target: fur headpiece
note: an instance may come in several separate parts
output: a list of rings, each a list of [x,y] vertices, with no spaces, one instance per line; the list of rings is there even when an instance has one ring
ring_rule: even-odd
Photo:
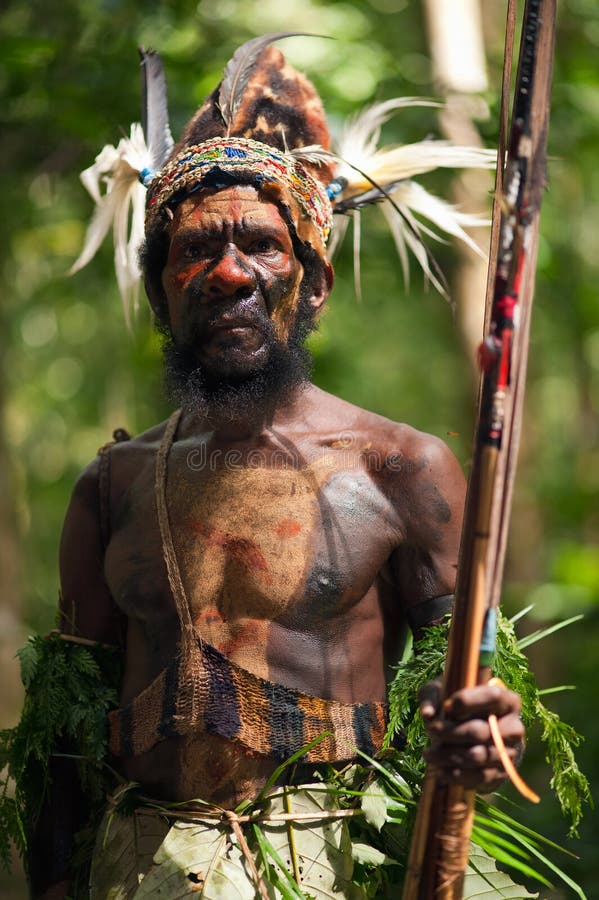
[[[432,101],[415,98],[396,98],[363,110],[346,128],[337,152],[332,151],[322,103],[312,84],[288,64],[271,42],[292,34],[278,33],[253,39],[239,48],[226,66],[221,83],[190,120],[179,142],[174,147],[168,122],[165,80],[159,55],[142,51],[143,127],[132,124],[130,137],[122,139],[117,147],[104,147],[92,166],[80,177],[98,205],[82,252],[71,271],[77,271],[90,261],[113,223],[116,274],[128,319],[131,302],[137,308],[140,276],[138,254],[145,230],[166,224],[176,203],[203,186],[222,187],[232,183],[251,183],[259,189],[276,187],[277,197],[299,236],[323,256],[340,245],[350,212],[358,223],[360,207],[381,201],[407,276],[407,249],[412,251],[429,279],[441,293],[446,293],[443,279],[421,235],[437,236],[416,217],[423,217],[445,232],[458,237],[476,249],[463,227],[487,224],[481,217],[464,214],[424,190],[412,177],[439,167],[494,167],[495,152],[451,145],[444,141],[428,140],[415,144],[377,149],[381,126],[394,111],[409,106],[440,105]],[[344,214],[340,226],[333,227],[333,213]]]

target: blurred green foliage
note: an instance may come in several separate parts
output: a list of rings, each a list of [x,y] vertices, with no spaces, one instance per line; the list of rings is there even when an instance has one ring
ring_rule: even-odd
[[[71,278],[66,275],[82,244],[92,205],[76,178],[105,143],[114,143],[140,114],[136,45],[158,48],[167,71],[173,133],[178,136],[187,118],[218,80],[225,62],[238,44],[261,32],[296,29],[335,37],[335,41],[293,37],[284,44],[289,61],[306,70],[322,94],[334,130],[359,103],[404,94],[434,95],[421,6],[412,0],[263,0],[259,3],[240,0],[44,0],[8,0],[0,14],[0,118],[2,122],[0,324],[2,426],[11,474],[17,525],[22,539],[22,614],[28,627],[45,630],[52,626],[56,602],[56,554],[63,514],[74,479],[118,425],[139,432],[164,417],[159,346],[145,309],[130,334],[125,329],[108,245],[86,270]],[[533,617],[550,620],[583,611],[586,620],[533,650],[541,684],[576,683],[577,692],[553,696],[552,704],[589,738],[581,760],[592,779],[599,767],[591,747],[599,741],[599,722],[589,712],[595,708],[597,671],[593,647],[599,633],[599,443],[599,306],[597,302],[599,185],[596,151],[599,138],[599,8],[593,0],[561,0],[550,141],[549,188],[544,203],[525,430],[516,495],[506,594],[508,612],[534,601]],[[425,292],[415,265],[410,293],[406,294],[392,243],[374,210],[363,228],[362,281],[364,302],[355,301],[349,240],[336,261],[337,283],[319,334],[313,340],[316,383],[353,402],[445,438],[467,469],[472,427],[474,385],[449,305],[432,292]],[[496,140],[497,87],[503,50],[500,4],[484,4],[489,21],[490,117],[479,125],[488,144]],[[413,141],[437,128],[431,109],[400,112],[385,128],[388,141]],[[589,823],[575,849],[583,858],[570,869],[592,896],[599,895],[599,871]],[[564,832],[549,801],[537,811],[522,813],[560,840]],[[543,793],[545,773],[530,750],[530,776]],[[438,258],[450,276],[456,254],[439,244]],[[428,182],[446,193],[447,177]]]

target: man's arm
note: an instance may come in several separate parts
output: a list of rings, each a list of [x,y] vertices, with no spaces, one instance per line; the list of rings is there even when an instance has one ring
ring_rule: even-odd
[[[390,496],[401,523],[401,542],[391,557],[391,566],[399,604],[398,614],[406,619],[417,637],[422,628],[442,618],[446,611],[443,602],[435,603],[436,598],[452,597],[455,585],[465,494],[465,480],[458,462],[443,442],[431,436],[414,431],[410,431],[390,486]]]
[[[417,638],[423,628],[444,616],[442,599],[454,592],[465,494],[465,481],[455,457],[442,442],[429,436],[418,435],[410,450],[412,478],[405,476],[395,484],[397,509],[404,523],[404,542],[393,555],[393,569],[404,612]],[[481,686],[456,692],[440,707],[440,686],[433,682],[422,691],[421,710],[432,743],[426,757],[439,770],[446,781],[485,791],[493,790],[507,778],[489,732],[488,716],[495,713],[509,755],[516,762],[523,751],[524,729],[519,717],[520,701],[518,696],[505,688]]]
[[[121,618],[104,578],[104,549],[101,525],[100,470],[100,457],[97,457],[86,469],[75,486],[64,522],[60,545],[59,559],[61,592],[60,606],[61,631],[110,645],[122,646]],[[108,511],[111,499],[106,495],[105,501]]]
[[[120,641],[118,613],[105,581],[103,572],[104,552],[100,523],[99,458],[87,468],[75,486],[63,527],[60,549],[60,577],[61,585],[60,616],[61,632],[112,645],[118,645]],[[51,783],[47,800],[37,821],[32,824],[29,865],[32,897],[47,900],[59,900],[68,894],[70,885],[70,865],[74,835],[85,823],[89,814],[86,798],[80,787],[76,762],[62,758],[50,760]],[[64,753],[75,748],[61,746],[56,749]]]

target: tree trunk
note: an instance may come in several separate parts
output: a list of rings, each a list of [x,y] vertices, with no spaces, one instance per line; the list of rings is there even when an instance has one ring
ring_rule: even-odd
[[[440,114],[439,121],[442,134],[453,143],[460,145],[483,146],[473,119],[485,118],[488,114],[485,102],[477,95],[488,88],[482,22],[478,0],[425,0],[428,35],[434,76],[438,92],[446,98],[446,106]],[[460,262],[455,271],[452,288],[456,301],[457,322],[467,355],[472,365],[473,382],[478,385],[478,370],[476,364],[476,351],[483,333],[487,270],[486,262],[463,245],[459,244]],[[464,209],[479,211],[488,207],[489,177],[487,173],[471,170],[463,173],[454,179],[451,189],[451,201]],[[488,252],[489,236],[478,229],[471,235],[484,252]]]

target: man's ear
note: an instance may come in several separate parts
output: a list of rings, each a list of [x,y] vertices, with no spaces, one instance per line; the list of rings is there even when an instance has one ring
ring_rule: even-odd
[[[309,298],[309,302],[311,306],[315,311],[319,311],[324,305],[332,289],[334,281],[334,271],[331,263],[327,260],[321,261],[320,265],[316,266],[311,281],[311,294]]]
[[[161,322],[168,322],[168,305],[166,296],[161,279],[152,278],[147,275],[144,278],[145,290],[151,307],[157,319]]]

